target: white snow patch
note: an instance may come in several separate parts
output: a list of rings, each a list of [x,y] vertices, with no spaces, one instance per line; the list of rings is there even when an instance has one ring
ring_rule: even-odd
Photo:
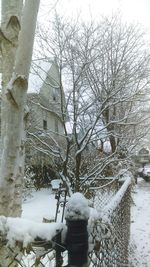
[[[62,180],[58,179],[55,179],[51,181],[52,190],[56,190],[59,189],[60,185],[62,184]]]
[[[86,220],[88,219],[90,214],[90,210],[88,205],[88,201],[81,193],[77,192],[72,195],[68,201],[66,211],[66,219],[75,220]]]
[[[45,223],[47,224],[34,222],[33,221],[20,218],[12,218],[8,217],[7,220],[4,216],[0,216],[0,231],[2,235],[6,235],[6,239],[8,240],[8,244],[11,246],[15,246],[15,241],[19,241],[23,242],[23,246],[26,247],[29,243],[34,241],[36,237],[43,239],[43,240],[52,241],[52,239],[56,234],[59,231],[64,231],[66,230],[66,226],[60,223]]]
[[[36,222],[42,222],[43,220],[43,218],[51,219],[52,221],[55,217],[56,207],[57,200],[55,199],[55,195],[53,194],[52,193],[50,188],[46,189],[42,189],[37,191],[33,191],[32,194],[32,196],[26,200],[23,204],[22,209],[23,207],[22,218],[32,220]]]
[[[141,267],[146,267],[150,266],[150,182],[145,182],[142,178],[138,178],[138,183],[135,187],[134,191],[132,194],[133,199],[134,203],[132,206],[131,213],[131,238],[130,242],[131,252],[134,252],[131,256],[131,262],[132,266]]]

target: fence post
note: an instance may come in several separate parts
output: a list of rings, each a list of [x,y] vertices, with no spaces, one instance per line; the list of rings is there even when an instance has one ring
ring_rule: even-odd
[[[63,261],[61,253],[63,250],[61,244],[61,233],[62,232],[58,231],[54,239],[55,244],[56,258],[55,256],[56,262],[56,263],[55,267],[62,267]]]
[[[71,197],[68,202],[67,207],[66,216],[67,228],[66,243],[66,247],[68,251],[68,267],[87,267],[88,259],[88,234],[87,227],[89,215],[89,209],[87,200],[85,199],[83,195],[79,193],[74,193]]]

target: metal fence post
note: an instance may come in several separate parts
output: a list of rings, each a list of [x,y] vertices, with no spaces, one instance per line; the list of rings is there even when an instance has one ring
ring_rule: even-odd
[[[90,210],[88,204],[88,200],[79,192],[75,192],[69,199],[66,208],[66,212],[65,216],[67,227],[66,239],[65,241],[66,247],[68,251],[68,263],[67,267],[87,267],[88,259],[88,234],[87,227],[88,221],[90,214]]]
[[[68,267],[87,267],[88,257],[88,235],[87,228],[88,220],[74,220],[76,221],[67,220],[67,227],[68,227],[66,240],[66,244],[68,252]]]
[[[56,263],[55,267],[62,267],[63,261],[62,257],[61,252],[65,250],[62,249],[61,242],[61,232],[58,232],[57,235],[56,235],[54,240],[56,244],[55,245],[56,256],[55,260],[56,258]]]

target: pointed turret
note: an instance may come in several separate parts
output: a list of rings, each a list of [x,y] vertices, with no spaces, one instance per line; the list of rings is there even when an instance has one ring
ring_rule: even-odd
[[[45,80],[40,90],[40,95],[45,98],[46,98],[47,102],[48,101],[50,102],[48,103],[59,102],[61,94],[60,78],[59,69],[56,61],[54,61],[51,66],[48,72]]]
[[[59,69],[56,59],[52,64],[48,72],[44,82],[40,90],[39,96],[40,94],[40,100],[41,104],[51,110],[51,112],[55,113],[61,120],[62,118],[62,108],[61,106],[63,102],[63,111],[65,108],[65,97],[62,85],[61,85]]]

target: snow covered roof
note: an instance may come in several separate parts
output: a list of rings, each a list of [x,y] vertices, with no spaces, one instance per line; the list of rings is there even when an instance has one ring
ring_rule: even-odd
[[[142,147],[144,148],[141,148],[138,152],[139,155],[143,154],[147,154],[147,156],[150,152],[150,150],[148,148]]]
[[[29,84],[28,89],[29,87],[29,92],[35,92],[39,93],[41,87],[46,78],[48,72],[52,64],[52,60],[35,60],[37,61],[33,61],[31,71],[29,78]]]

